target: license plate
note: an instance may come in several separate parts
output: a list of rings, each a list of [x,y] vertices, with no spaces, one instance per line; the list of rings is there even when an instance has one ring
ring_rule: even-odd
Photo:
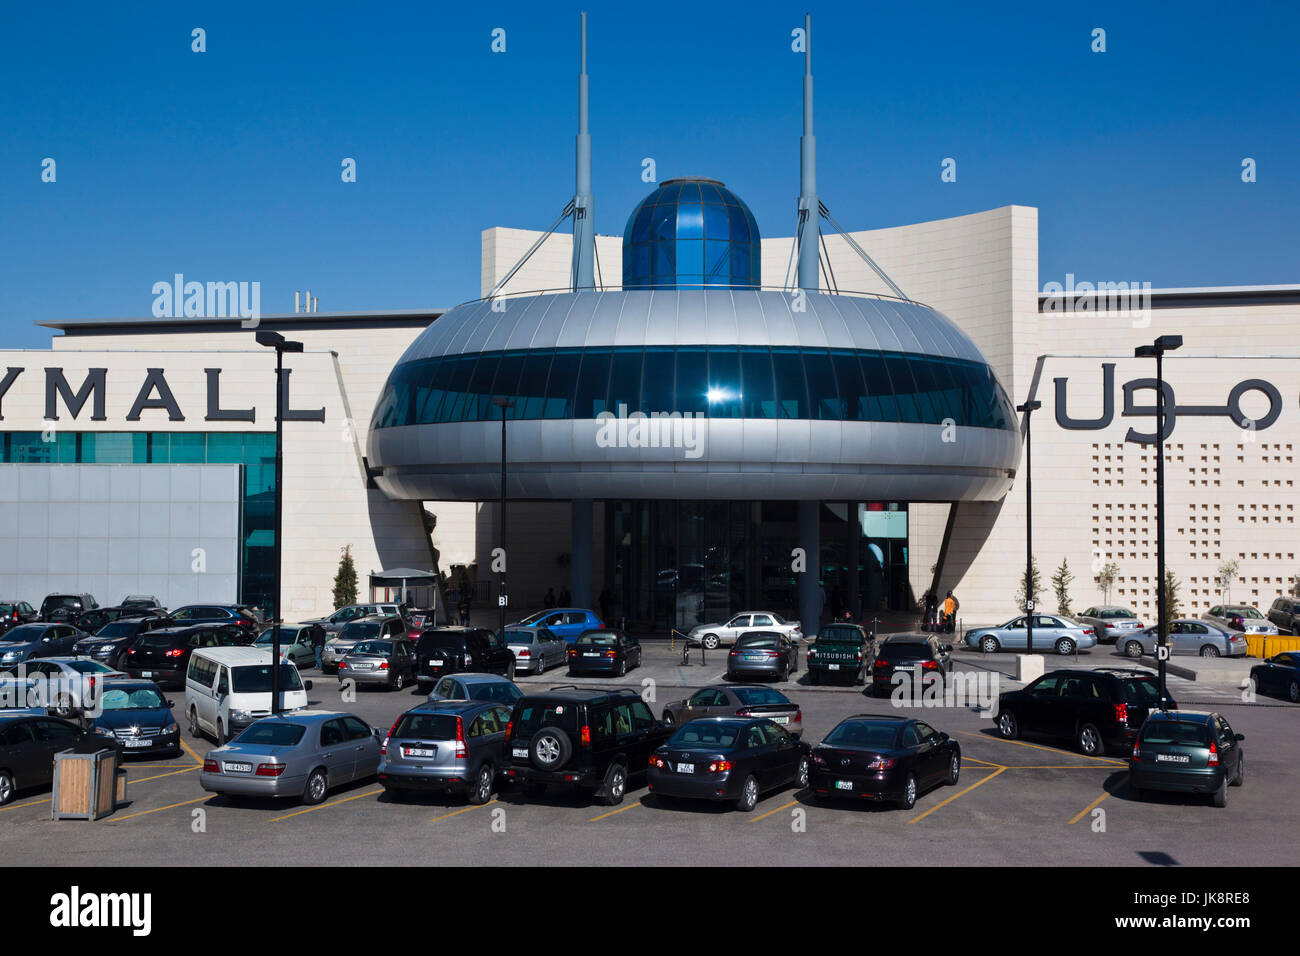
[[[430,659],[428,662],[430,666],[439,667],[443,666],[445,660],[439,659]]]
[[[696,767],[692,764],[688,764],[678,763],[676,767],[677,772],[685,774],[694,773]]]
[[[745,659],[749,661],[761,661],[767,659],[761,655],[752,655],[746,655]]]
[[[1164,762],[1181,763],[1185,764],[1190,762],[1190,757],[1187,755],[1156,754],[1156,762]]]
[[[432,757],[436,756],[436,750],[425,748],[404,748],[403,751],[404,756],[413,757]]]
[[[253,768],[251,763],[224,763],[223,766],[224,771],[228,772],[251,773]]]
[[[853,785],[851,781],[838,780],[834,783],[837,790],[846,790],[850,791],[853,789]]]
[[[840,669],[840,665],[836,664],[829,664],[827,669],[834,671]]]
[[[142,671],[140,675],[144,678],[150,678],[154,675],[152,671]]]
[[[135,748],[151,746],[153,742],[152,739],[128,739],[124,741],[124,745],[129,748]]]
[[[599,653],[585,653],[581,656],[588,658],[596,658],[603,656]]]
[[[528,752],[527,748],[512,748],[512,755],[515,757],[525,758],[528,756]]]
[[[370,670],[375,666],[371,663],[357,663],[353,665],[355,670]]]
[[[771,718],[775,723],[780,724],[787,724],[790,718],[783,716],[775,716]]]

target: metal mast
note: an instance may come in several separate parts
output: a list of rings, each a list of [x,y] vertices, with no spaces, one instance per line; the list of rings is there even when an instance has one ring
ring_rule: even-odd
[[[811,70],[811,16],[806,13],[804,38],[805,48],[805,71],[803,79],[803,130],[800,142],[800,194],[798,204],[798,218],[797,239],[799,252],[797,282],[799,289],[814,290],[819,289],[819,242],[820,204],[817,197],[816,182],[816,150],[813,129],[813,80]]]
[[[588,118],[588,82],[586,52],[586,12],[581,12],[581,43],[579,89],[579,128],[576,140],[576,177],[573,216],[573,246],[571,271],[574,290],[594,288],[594,263],[595,247],[594,224],[594,202],[591,186],[591,143]]]

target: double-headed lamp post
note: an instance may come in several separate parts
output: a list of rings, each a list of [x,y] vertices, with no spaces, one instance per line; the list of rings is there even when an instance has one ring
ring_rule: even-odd
[[[1041,408],[1041,401],[1028,401],[1015,408],[1025,416],[1026,493],[1026,528],[1025,609],[1025,618],[1027,633],[1027,653],[1033,653],[1033,613],[1035,609],[1033,596],[1031,592],[1033,556],[1032,535],[1032,465],[1031,420],[1032,413]]]
[[[498,603],[499,611],[499,634],[503,641],[506,622],[506,512],[507,446],[506,429],[507,411],[515,406],[514,402],[503,396],[497,396],[492,399],[494,405],[501,410],[501,474],[500,497],[500,542],[502,569],[499,581]]]
[[[1157,576],[1157,656],[1160,710],[1168,710],[1167,676],[1168,644],[1168,611],[1166,599],[1164,513],[1164,461],[1165,409],[1162,359],[1165,352],[1176,350],[1182,346],[1183,338],[1179,335],[1161,335],[1151,344],[1135,348],[1135,358],[1154,358],[1156,365],[1156,412],[1157,422],[1156,439],[1157,451],[1156,474]]]
[[[269,330],[260,330],[256,332],[257,344],[276,349],[276,420],[274,512],[274,569],[272,602],[273,632],[272,691],[271,714],[278,715],[281,709],[280,668],[282,614],[281,609],[282,517],[283,491],[283,424],[284,406],[283,355],[287,352],[297,353],[303,351],[303,343],[286,340],[283,335]]]

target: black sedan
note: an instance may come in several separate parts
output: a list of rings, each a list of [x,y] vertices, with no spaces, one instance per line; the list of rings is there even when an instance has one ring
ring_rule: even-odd
[[[892,802],[905,809],[912,809],[921,791],[937,785],[954,785],[958,781],[961,765],[961,750],[956,741],[920,720],[900,716],[863,714],[845,718],[811,752],[813,793],[818,798],[854,798],[882,802]]]
[[[746,679],[767,679],[783,681],[798,670],[798,647],[787,635],[773,631],[751,631],[738,638],[728,654],[725,676],[728,680]]]
[[[1300,703],[1300,652],[1292,652],[1280,653],[1251,668],[1250,676],[1253,687],[1258,693],[1272,695],[1283,695],[1294,703]]]
[[[182,752],[179,727],[171,710],[173,702],[165,698],[153,681],[124,679],[108,682],[100,694],[100,710],[90,723],[90,731],[121,747],[123,754],[177,756]]]
[[[642,662],[642,648],[637,638],[611,629],[588,631],[577,637],[568,650],[568,667],[570,675],[589,672],[602,672],[622,676],[630,669],[640,666]]]
[[[0,804],[10,803],[20,790],[52,785],[54,754],[71,749],[77,752],[91,752],[115,746],[98,735],[91,734],[68,721],[55,717],[26,714],[0,716]]]
[[[651,754],[648,771],[648,789],[661,798],[681,798],[733,802],[739,810],[746,812],[754,809],[762,792],[792,785],[801,790],[808,785],[810,769],[808,746],[771,720],[764,718],[700,718],[681,726],[667,742]]]

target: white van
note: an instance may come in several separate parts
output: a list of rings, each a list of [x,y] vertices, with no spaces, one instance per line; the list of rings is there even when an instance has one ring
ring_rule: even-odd
[[[186,676],[185,707],[191,736],[210,735],[220,746],[253,722],[271,714],[271,651],[242,646],[233,647],[196,648],[191,654]],[[307,708],[307,692],[313,685],[302,680],[295,665],[283,658],[280,663],[281,712],[289,712]]]

